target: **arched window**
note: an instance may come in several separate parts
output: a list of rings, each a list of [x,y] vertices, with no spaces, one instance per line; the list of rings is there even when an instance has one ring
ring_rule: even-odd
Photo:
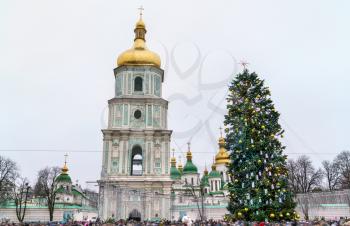
[[[142,162],[143,158],[142,154],[142,150],[140,146],[134,146],[132,150],[131,161],[131,175],[135,175],[137,176],[142,175]]]
[[[143,79],[140,77],[136,77],[134,81],[134,91],[142,91],[143,89]]]
[[[191,185],[194,185],[194,180],[195,179],[191,178]]]

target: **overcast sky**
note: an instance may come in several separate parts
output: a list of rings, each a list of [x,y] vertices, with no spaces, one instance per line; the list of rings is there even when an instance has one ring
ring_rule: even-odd
[[[148,47],[161,55],[163,67],[166,73],[163,85],[163,97],[169,100],[169,129],[173,129],[172,147],[176,149],[176,157],[186,151],[186,141],[191,140],[195,164],[203,169],[205,164],[209,165],[218,148],[216,143],[225,110],[228,79],[243,69],[236,64],[242,60],[249,62],[249,70],[257,72],[270,88],[277,109],[281,114],[281,123],[286,132],[283,142],[290,157],[296,157],[302,153],[309,154],[318,165],[323,160],[332,158],[341,151],[349,149],[350,105],[349,77],[350,29],[349,1],[294,0],[284,1],[254,0],[226,1],[126,1],[106,0],[102,1],[72,0],[53,1],[41,0],[1,0],[0,8],[0,154],[9,157],[18,163],[23,174],[33,181],[39,169],[54,165],[62,166],[65,152],[69,152],[68,164],[73,180],[78,180],[85,186],[85,181],[93,181],[99,178],[101,167],[102,134],[100,130],[105,128],[107,100],[112,98],[114,93],[114,82],[113,71],[117,55],[132,46],[134,25],[138,17],[138,7],[143,4]]]

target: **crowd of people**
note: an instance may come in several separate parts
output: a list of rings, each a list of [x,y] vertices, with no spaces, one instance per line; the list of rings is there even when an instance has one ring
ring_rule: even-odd
[[[344,226],[350,226],[350,220],[343,218],[339,220],[323,220],[305,221],[283,222],[246,222],[242,221],[230,222],[222,220],[208,220],[204,221],[196,220],[192,220],[188,218],[183,218],[182,220],[176,221],[171,221],[164,219],[156,222],[146,221],[124,220],[120,220],[112,222],[104,222],[99,220],[98,218],[96,222],[88,221],[74,221],[65,223],[59,222],[47,222],[43,223],[35,222],[29,222],[21,224],[9,223],[0,223],[0,226],[15,226],[19,225],[24,226]]]

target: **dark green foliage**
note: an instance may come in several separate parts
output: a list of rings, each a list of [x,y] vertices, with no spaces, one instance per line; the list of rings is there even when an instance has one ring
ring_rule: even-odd
[[[234,218],[250,221],[274,221],[295,219],[297,217],[294,211],[295,205],[293,201],[293,196],[288,187],[286,163],[286,157],[283,153],[284,147],[279,140],[284,132],[278,122],[280,114],[275,109],[272,101],[270,98],[270,92],[268,88],[264,86],[264,81],[258,78],[257,73],[250,73],[246,68],[242,73],[238,74],[229,86],[229,95],[227,99],[227,106],[228,112],[225,116],[226,136],[227,149],[231,151],[230,157],[231,161],[228,167],[232,180],[228,185],[230,196],[230,201],[228,209],[232,213]]]

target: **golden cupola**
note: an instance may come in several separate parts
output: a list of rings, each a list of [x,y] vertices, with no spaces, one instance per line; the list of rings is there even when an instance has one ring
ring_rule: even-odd
[[[225,147],[225,139],[221,136],[218,143],[219,145],[219,150],[215,157],[215,163],[216,165],[221,164],[227,164],[231,161],[230,160],[229,154]]]
[[[145,65],[154,66],[159,68],[161,66],[161,62],[160,58],[158,54],[154,52],[149,50],[146,46],[145,34],[147,32],[145,24],[142,19],[142,14],[140,14],[140,18],[138,22],[137,22],[134,30],[135,36],[133,47],[129,49],[120,54],[117,59],[117,66],[132,65]]]

